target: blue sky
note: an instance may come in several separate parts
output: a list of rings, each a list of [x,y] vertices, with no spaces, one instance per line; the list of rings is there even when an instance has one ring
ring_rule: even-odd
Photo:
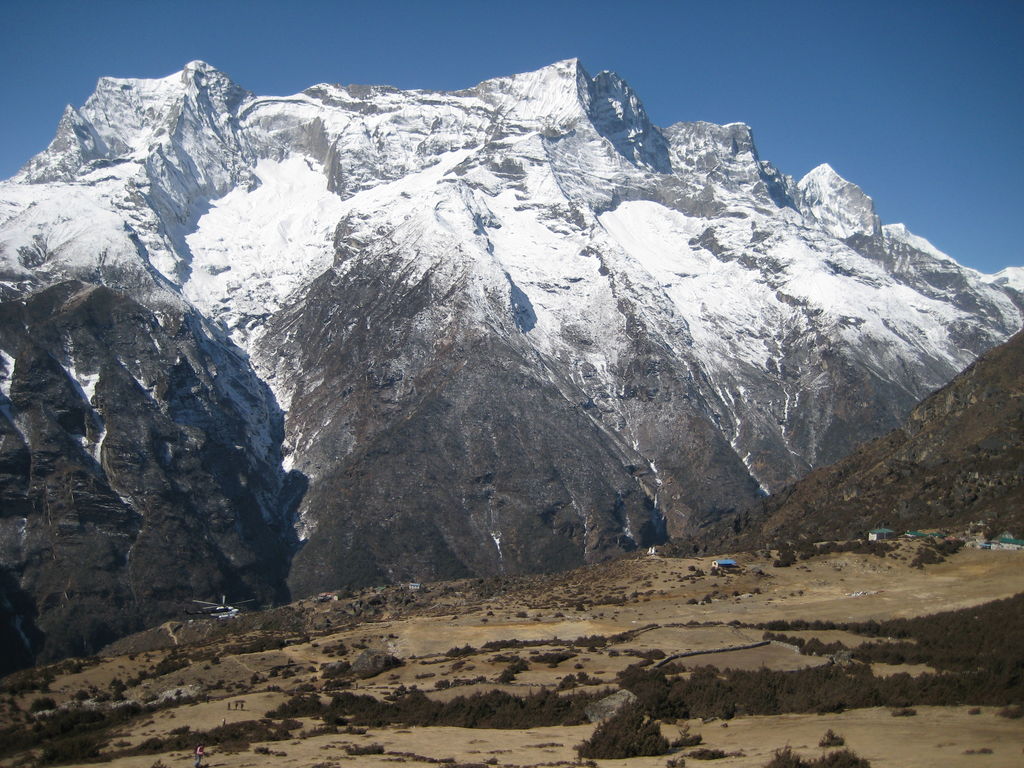
[[[683,120],[750,123],[762,157],[797,178],[824,161],[872,195],[884,223],[900,221],[963,263],[987,272],[1024,264],[1024,0],[964,0],[702,1],[515,0],[511,3],[399,1],[140,0],[0,0],[0,178],[8,177],[49,142],[65,104],[82,104],[100,76],[161,77],[196,59],[208,60],[251,91],[264,95],[293,93],[318,82],[385,83],[404,88],[458,89],[492,77],[535,69],[560,59],[578,56],[589,71],[615,70],[636,89],[655,123],[664,126]]]

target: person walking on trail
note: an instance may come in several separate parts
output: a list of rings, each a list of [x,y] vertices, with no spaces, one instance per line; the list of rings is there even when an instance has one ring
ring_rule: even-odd
[[[204,746],[201,744],[196,746],[195,753],[195,768],[201,768],[201,763],[205,754]]]

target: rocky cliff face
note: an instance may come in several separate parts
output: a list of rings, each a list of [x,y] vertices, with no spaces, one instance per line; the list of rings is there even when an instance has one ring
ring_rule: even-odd
[[[452,93],[322,84],[290,97],[256,97],[201,61],[161,80],[103,79],[84,106],[67,110],[50,147],[0,188],[0,290],[4,299],[3,492],[8,603],[33,604],[51,644],[61,606],[86,606],[86,589],[58,590],[79,573],[102,572],[92,593],[138,607],[132,622],[167,614],[179,596],[238,591],[265,597],[381,581],[562,568],[684,533],[845,454],[899,422],[918,400],[1021,326],[1019,280],[975,274],[899,226],[881,226],[868,196],[824,165],[797,183],[759,158],[748,126],[686,123],[656,128],[632,88],[610,72],[593,76],[570,60]],[[67,544],[107,547],[107,560],[28,542],[55,537],[51,475],[83,477],[90,494],[61,491]],[[137,578],[135,550],[152,530],[172,541],[156,577]],[[207,548],[197,561],[178,552],[198,536]],[[100,505],[108,522],[81,523],[87,505]]]
[[[22,606],[20,622],[13,622],[34,652],[45,637],[44,658],[71,653],[87,654],[119,636],[179,612],[192,598],[228,594],[270,600],[283,598],[291,531],[286,521],[288,482],[280,467],[281,417],[268,391],[194,312],[185,307],[155,311],[108,287],[74,282],[64,282],[0,305],[0,347],[6,350],[0,375],[0,559],[11,576],[3,586],[7,601]]]

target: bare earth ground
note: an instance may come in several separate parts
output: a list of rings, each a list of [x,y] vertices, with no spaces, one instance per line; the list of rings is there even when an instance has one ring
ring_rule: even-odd
[[[904,544],[896,557],[843,554],[816,557],[788,568],[773,568],[768,560],[737,556],[744,569],[738,574],[710,576],[711,558],[641,557],[582,569],[568,574],[520,580],[503,593],[482,597],[467,583],[428,586],[418,608],[381,614],[370,620],[342,622],[345,600],[298,605],[313,626],[335,625],[336,631],[282,634],[292,640],[282,648],[243,653],[225,652],[226,644],[188,648],[190,666],[142,681],[124,695],[142,701],[177,690],[209,700],[172,706],[124,726],[106,750],[106,763],[121,768],[184,765],[191,756],[183,751],[112,758],[109,753],[186,726],[196,731],[259,717],[288,699],[299,686],[320,690],[324,663],[355,658],[364,647],[394,654],[404,665],[356,683],[355,692],[383,697],[399,686],[417,686],[439,700],[495,688],[518,694],[554,687],[567,675],[584,672],[593,683],[581,690],[614,689],[615,675],[650,650],[670,655],[706,651],[685,661],[733,668],[789,670],[826,663],[826,658],[802,655],[783,643],[737,649],[763,640],[761,631],[728,625],[784,619],[858,621],[917,616],[975,605],[1024,592],[1024,552],[961,551],[944,562],[918,570],[909,566],[916,544]],[[829,727],[844,736],[848,747],[877,767],[1024,766],[1024,721],[998,717],[993,707],[971,715],[966,707],[917,707],[917,716],[893,718],[889,709],[852,710],[836,714],[733,718],[727,722],[689,723],[708,746],[731,754],[707,765],[740,768],[764,766],[776,749],[787,745],[809,758],[825,753],[817,744]],[[206,764],[214,768],[382,766],[457,763],[526,766],[578,764],[574,747],[589,736],[595,725],[519,730],[390,727],[253,744],[235,753],[212,748]],[[167,648],[102,658],[79,671],[58,675],[45,694],[64,706],[94,689],[105,690],[115,677],[126,681],[165,658],[187,626],[171,624],[163,636]],[[510,653],[525,658],[565,648],[561,643],[500,650],[482,650],[485,642],[565,640],[597,635],[609,637],[630,633],[594,650],[575,648],[573,657],[552,666],[534,661],[510,683],[496,682],[507,663],[493,657]],[[600,766],[663,767],[672,756],[596,761]],[[865,638],[835,630],[786,633],[857,645]],[[381,744],[384,755],[348,755],[346,746]],[[875,665],[876,674],[928,672],[925,667]],[[40,691],[27,691],[14,698],[25,711]],[[670,740],[678,734],[678,724],[662,723],[662,731]],[[465,656],[447,656],[446,650],[471,646]],[[302,729],[313,730],[321,721],[308,719]],[[686,626],[691,622],[718,622],[712,626]],[[9,724],[11,713],[5,708],[0,715]],[[689,756],[688,766],[706,764]]]

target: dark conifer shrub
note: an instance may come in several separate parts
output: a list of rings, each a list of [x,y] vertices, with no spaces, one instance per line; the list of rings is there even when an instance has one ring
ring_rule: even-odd
[[[667,739],[662,735],[658,723],[645,716],[642,710],[635,706],[628,706],[598,725],[591,737],[575,748],[581,758],[602,759],[622,759],[634,757],[663,755],[667,753],[669,746]]]

